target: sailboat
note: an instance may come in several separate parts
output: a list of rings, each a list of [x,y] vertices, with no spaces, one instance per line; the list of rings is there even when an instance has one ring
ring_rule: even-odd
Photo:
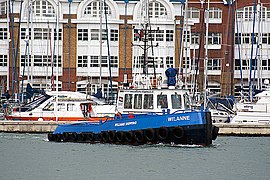
[[[149,46],[151,46],[149,39],[151,31],[149,20],[144,20],[143,29],[142,45],[144,54],[142,55],[144,64],[143,69],[143,74],[138,74],[139,78],[134,78],[136,81],[129,87],[118,90],[117,107],[117,113],[114,119],[103,122],[95,123],[86,122],[73,124],[59,125],[54,132],[48,134],[49,141],[64,142],[68,141],[75,142],[94,142],[137,145],[144,144],[154,144],[158,143],[171,144],[194,144],[204,146],[208,146],[212,144],[212,140],[216,139],[218,132],[218,128],[212,125],[211,115],[209,111],[205,109],[196,110],[192,109],[191,98],[187,90],[179,89],[177,85],[177,69],[173,68],[169,68],[165,71],[166,79],[156,84],[151,85],[147,67],[147,59]],[[149,0],[143,0],[140,2],[147,14],[149,9]]]
[[[261,22],[263,17],[261,13],[263,12],[262,9],[263,8],[262,3],[258,2],[258,4],[254,0],[253,13],[253,25],[251,53],[250,57],[249,70],[249,87],[248,98],[247,102],[243,97],[238,103],[237,102],[235,107],[236,111],[236,116],[232,119],[231,123],[236,124],[256,124],[254,125],[263,124],[270,124],[270,91],[269,80],[265,78],[264,82],[266,89],[262,91],[261,89],[262,83],[262,77],[260,63],[261,55],[257,54],[262,52],[260,44],[262,44],[261,33],[260,31],[263,30],[261,26],[262,22]],[[255,94],[254,85],[256,71],[258,71],[257,78],[258,85],[260,93]],[[255,37],[255,27],[257,18],[258,20],[258,25],[257,29],[258,33],[258,39],[256,44]],[[252,47],[256,45],[256,51],[254,54],[254,48]],[[257,17],[257,7],[259,7],[258,13]],[[239,44],[238,42],[238,46],[240,46]],[[240,51],[239,54],[240,57]],[[237,26],[238,28],[238,23]],[[253,79],[252,77],[253,74]],[[242,86],[241,89],[242,91]]]

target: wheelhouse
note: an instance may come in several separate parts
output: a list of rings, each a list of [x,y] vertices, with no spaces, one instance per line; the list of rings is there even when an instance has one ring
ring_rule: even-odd
[[[173,112],[177,111],[178,110],[184,110],[191,109],[191,101],[187,91],[186,90],[178,89],[156,89],[150,90],[128,89],[124,89],[119,91],[117,104],[118,110],[121,113],[137,113],[158,112],[156,113],[161,112],[167,109],[168,109]]]

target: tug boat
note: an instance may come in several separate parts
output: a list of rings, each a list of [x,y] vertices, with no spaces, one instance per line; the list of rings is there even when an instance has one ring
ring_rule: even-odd
[[[8,120],[31,121],[93,121],[95,122],[101,119],[105,121],[105,120],[109,118],[113,118],[115,114],[115,105],[104,104],[104,102],[93,96],[89,99],[86,98],[86,94],[81,93],[77,92],[65,91],[49,91],[39,95],[31,102],[22,107],[18,107],[14,108],[11,114],[8,114],[4,117]],[[105,107],[106,111],[103,111]]]
[[[174,68],[167,69],[161,76],[157,77],[155,70],[153,74],[148,73],[148,63],[151,62],[148,58],[148,50],[158,46],[158,44],[154,46],[150,39],[152,31],[149,22],[148,12],[145,12],[142,28],[139,33],[141,37],[132,45],[143,49],[142,52],[143,67],[138,66],[133,69],[133,80],[131,86],[124,78],[124,87],[118,91],[116,110],[117,112],[113,119],[101,120],[95,123],[87,122],[80,122],[72,124],[60,124],[53,133],[48,133],[48,140],[58,142],[79,142],[125,144],[135,145],[164,143],[165,144],[172,144],[195,145],[208,146],[212,144],[212,140],[215,140],[218,134],[218,128],[212,125],[211,113],[206,108],[197,109],[193,109],[190,96],[188,91],[181,88],[180,83],[180,79],[176,79],[178,70]],[[148,11],[148,1],[146,0],[141,2],[144,10]],[[153,67],[156,67],[153,60]]]
[[[159,143],[170,144],[182,144],[208,146],[212,144],[212,140],[215,140],[218,134],[218,128],[212,125],[211,113],[206,109],[201,108],[200,110],[192,109],[191,99],[187,90],[176,88],[176,71],[173,67],[166,70],[168,88],[157,89],[123,89],[119,90],[117,101],[117,110],[118,112],[113,119],[109,119],[93,123],[89,122],[80,122],[72,124],[60,124],[53,133],[49,133],[48,136],[49,141],[62,142],[78,142],[126,144],[136,145],[145,144],[155,144]]]

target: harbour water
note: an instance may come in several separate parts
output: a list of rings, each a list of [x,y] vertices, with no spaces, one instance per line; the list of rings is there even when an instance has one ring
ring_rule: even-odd
[[[1,180],[41,180],[45,179],[58,180],[72,180],[89,179],[102,180],[106,179],[110,180],[133,179],[149,180],[153,179],[157,180],[178,179],[196,179],[203,180],[216,179],[220,180],[225,179],[237,180],[241,179],[246,180],[268,180],[270,176],[270,137],[218,137],[211,147],[185,146],[151,145],[136,146],[122,145],[98,144],[70,143],[61,143],[49,142],[47,139],[47,134],[26,134],[0,133],[0,172]]]

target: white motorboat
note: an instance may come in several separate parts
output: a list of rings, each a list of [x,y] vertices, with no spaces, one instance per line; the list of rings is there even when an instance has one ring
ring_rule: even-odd
[[[266,90],[254,96],[258,99],[256,102],[244,102],[236,103],[236,116],[232,119],[231,123],[242,124],[270,124],[270,89],[269,86]]]
[[[13,109],[12,113],[6,116],[6,120],[21,120],[44,121],[95,121],[104,120],[114,117],[115,113],[115,105],[110,105],[106,104],[102,101],[95,97],[91,96],[91,99],[86,99],[86,94],[81,93],[77,92],[65,91],[49,91],[44,94],[38,96],[31,102],[21,107],[17,107]]]

